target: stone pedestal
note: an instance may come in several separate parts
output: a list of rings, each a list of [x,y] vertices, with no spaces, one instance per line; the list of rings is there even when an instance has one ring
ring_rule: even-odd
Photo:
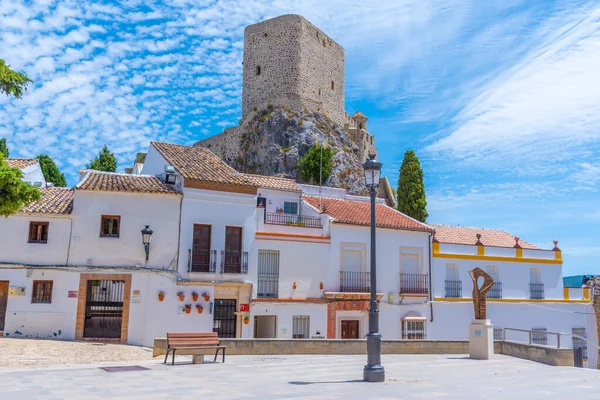
[[[193,355],[192,362],[194,364],[204,364],[204,355]]]
[[[493,330],[493,326],[488,319],[480,320],[474,319],[469,327],[469,346],[470,358],[474,359],[487,360],[493,358],[494,353]]]

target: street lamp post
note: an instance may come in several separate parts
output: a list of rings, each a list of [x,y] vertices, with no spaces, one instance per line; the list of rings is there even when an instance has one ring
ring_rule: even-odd
[[[370,275],[370,300],[369,323],[369,333],[367,337],[368,363],[364,368],[363,373],[363,380],[369,382],[383,382],[385,379],[385,372],[384,368],[381,364],[381,335],[379,332],[379,315],[378,302],[376,296],[377,292],[376,281],[376,213],[375,202],[376,194],[379,183],[382,164],[375,159],[375,154],[369,154],[369,158],[363,165],[365,176],[365,183],[370,195],[371,204],[371,243],[370,252],[371,256]]]
[[[145,225],[145,228],[141,231],[142,237],[142,239],[144,246],[146,258],[146,264],[148,263],[149,257],[149,251],[150,245],[152,238],[153,232],[149,227],[149,225]]]

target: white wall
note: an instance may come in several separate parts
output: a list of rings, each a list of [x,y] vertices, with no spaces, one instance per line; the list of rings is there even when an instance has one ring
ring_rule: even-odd
[[[5,218],[0,218],[0,262],[29,264],[36,265],[66,265],[71,225],[71,221],[70,216],[34,215],[20,214],[16,214]],[[30,222],[48,222],[48,239],[47,243],[28,243]]]
[[[273,315],[277,317],[277,339],[291,339],[293,334],[293,316],[310,316],[310,336],[318,336],[327,337],[327,304],[312,304],[308,303],[298,304],[280,304],[274,303],[270,304],[254,303],[251,308],[251,315],[248,336],[243,337],[254,337],[254,316],[259,315]]]
[[[180,195],[164,195],[87,191],[76,190],[72,214],[73,230],[69,265],[87,265],[89,258],[92,266],[132,266],[145,264],[145,253],[142,241],[141,231],[147,224],[154,231],[150,248],[148,267],[165,268],[175,264],[177,253]],[[116,238],[100,236],[101,215],[121,215],[120,237]]]
[[[41,182],[41,187],[46,187],[46,181],[40,166],[38,162],[35,164],[27,167],[20,170],[23,172],[23,180],[32,184],[36,182]]]

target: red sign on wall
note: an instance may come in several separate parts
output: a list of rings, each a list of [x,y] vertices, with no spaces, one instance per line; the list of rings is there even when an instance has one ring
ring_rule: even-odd
[[[249,310],[249,304],[240,304],[240,312],[248,312]]]

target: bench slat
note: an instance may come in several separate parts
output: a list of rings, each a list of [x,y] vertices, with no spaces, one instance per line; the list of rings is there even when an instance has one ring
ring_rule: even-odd
[[[200,337],[205,338],[207,337],[212,338],[218,338],[218,333],[214,332],[207,332],[203,333],[167,333],[167,337],[170,338],[177,338],[192,337],[196,338]]]

